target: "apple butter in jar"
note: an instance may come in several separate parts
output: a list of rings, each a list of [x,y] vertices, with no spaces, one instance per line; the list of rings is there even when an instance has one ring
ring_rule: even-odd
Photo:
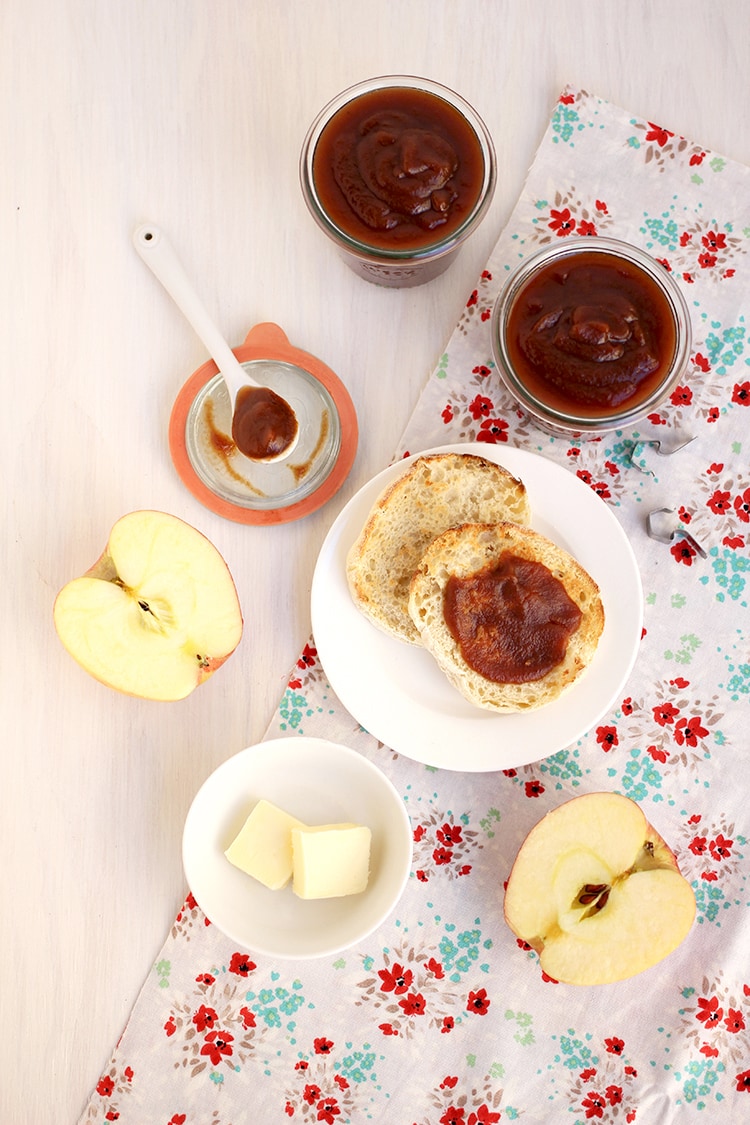
[[[583,236],[543,250],[525,260],[507,282],[496,303],[493,314],[492,341],[499,374],[521,408],[546,429],[558,433],[593,436],[635,424],[662,403],[685,372],[691,345],[690,318],[683,294],[665,269],[643,250],[613,239]]]
[[[484,216],[493,196],[496,176],[494,148],[484,123],[470,106],[454,92],[429,80],[403,76],[388,76],[367,81],[345,91],[326,106],[310,128],[302,150],[300,172],[303,195],[313,218],[338,248],[349,265],[364,279],[386,286],[398,287],[419,285],[439,275]]]

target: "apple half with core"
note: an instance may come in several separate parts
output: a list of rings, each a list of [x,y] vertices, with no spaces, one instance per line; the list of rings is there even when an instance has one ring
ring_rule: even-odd
[[[234,583],[225,561],[211,542],[200,532],[175,516],[156,511],[143,510],[126,514],[115,523],[103,554],[85,574],[64,585],[54,604],[54,623],[62,644],[80,665],[97,680],[121,692],[146,699],[173,701],[182,699],[220,667],[237,646],[242,635],[243,619]]]
[[[683,941],[692,926],[696,909],[693,889],[679,870],[674,854],[634,801],[617,793],[597,792],[573,798],[547,814],[528,834],[518,853],[507,884],[504,905],[505,919],[513,933],[537,952],[542,970],[557,981],[581,985],[612,983],[637,974],[661,961]]]

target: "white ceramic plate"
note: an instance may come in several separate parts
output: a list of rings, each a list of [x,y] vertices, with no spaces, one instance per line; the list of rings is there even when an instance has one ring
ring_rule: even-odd
[[[322,545],[312,584],[312,628],[319,657],[331,685],[345,707],[368,732],[400,754],[432,766],[474,772],[514,768],[548,756],[580,739],[613,706],[630,674],[641,637],[643,605],[639,571],[627,537],[613,513],[593,490],[568,470],[536,454],[510,447],[468,443],[424,452],[457,451],[477,454],[501,464],[526,484],[532,515],[532,526],[573,555],[599,584],[605,612],[605,626],[594,660],[581,679],[555,701],[531,713],[499,715],[473,706],[446,680],[427,650],[399,641],[375,627],[355,608],[346,581],[346,557],[381,490],[399,475],[415,457],[391,465],[362,488],[343,509]]]
[[[412,833],[404,802],[385,775],[363,756],[349,748],[319,739],[298,736],[267,741],[237,753],[210,775],[196,795],[187,816],[183,836],[183,864],[189,888],[206,916],[244,951],[270,955],[276,958],[308,958],[332,955],[354,945],[371,933],[393,910],[408,879],[412,855]],[[362,894],[323,900],[301,900],[290,886],[274,892],[232,865],[223,855],[256,803],[263,797],[309,825],[349,822],[369,827],[372,833],[370,875],[367,888]]]

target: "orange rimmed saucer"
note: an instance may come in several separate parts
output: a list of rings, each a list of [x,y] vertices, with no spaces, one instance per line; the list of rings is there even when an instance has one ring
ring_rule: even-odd
[[[269,386],[288,401],[299,418],[300,437],[294,452],[285,460],[270,465],[250,461],[237,450],[231,438],[231,406],[226,386],[213,359],[202,365],[183,386],[173,406],[169,427],[169,450],[178,475],[191,493],[210,510],[237,523],[266,525],[294,521],[320,508],[340,489],[352,466],[358,445],[358,422],[349,392],[335,373],[317,358],[293,346],[279,326],[266,321],[253,327],[234,354],[256,381]]]

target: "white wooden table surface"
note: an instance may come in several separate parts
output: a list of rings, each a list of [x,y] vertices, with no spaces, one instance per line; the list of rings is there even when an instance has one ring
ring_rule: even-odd
[[[179,848],[184,817],[196,789],[222,759],[261,739],[310,627],[309,590],[316,555],[330,523],[355,489],[389,462],[401,431],[509,214],[561,87],[572,83],[737,160],[750,163],[750,28],[745,0],[555,0],[410,0],[378,6],[355,0],[3,0],[0,10],[0,373],[2,384],[1,686],[0,1121],[5,1125],[75,1122],[106,1061],[185,892]],[[239,344],[253,323],[274,319],[297,345],[323,359],[346,382],[357,408],[362,438],[353,471],[339,494],[317,513],[284,527],[246,527],[223,520],[194,501],[172,468],[166,438],[170,408],[183,381],[207,359],[206,351],[130,246],[131,230],[147,218],[164,226],[231,344]],[[436,79],[464,94],[486,120],[498,150],[499,180],[490,214],[447,275],[423,288],[391,292],[360,281],[343,264],[307,215],[298,186],[298,155],[307,125],[329,97],[354,82],[380,73],[413,73]],[[54,632],[51,607],[58,588],[94,562],[118,516],[143,506],[161,508],[193,523],[219,547],[237,580],[246,624],[242,644],[225,668],[184,702],[168,706],[129,699],[93,682],[64,652]]]

